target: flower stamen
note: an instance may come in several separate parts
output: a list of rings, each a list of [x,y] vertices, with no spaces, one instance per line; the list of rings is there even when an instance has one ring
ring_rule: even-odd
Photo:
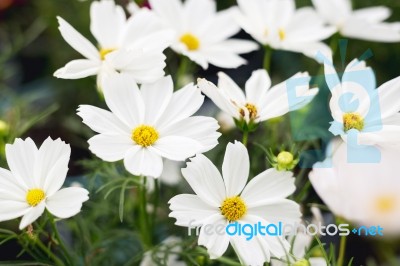
[[[256,106],[250,103],[246,103],[244,107],[248,110],[249,114],[250,121],[251,120],[253,120],[257,118],[258,111]],[[241,116],[244,117],[245,115],[245,111],[241,108],[239,111]]]
[[[43,190],[39,189],[30,189],[32,190],[28,190],[28,192],[26,196],[26,200],[29,205],[33,207],[37,206],[41,201],[45,199],[45,194]]]
[[[344,131],[346,132],[352,129],[356,129],[359,131],[361,131],[364,127],[364,119],[357,113],[345,113],[343,116],[343,123]]]
[[[244,201],[243,200],[240,196],[236,196],[228,198],[227,198],[223,201],[221,206],[220,209],[222,215],[229,221],[236,221],[243,217],[247,211],[247,208]]]
[[[101,48],[99,51],[100,56],[101,60],[105,60],[105,56],[110,53],[116,50],[115,48]]]
[[[141,125],[132,130],[132,135],[131,137],[134,142],[141,146],[145,147],[149,146],[153,144],[158,140],[159,136],[158,132],[157,131],[154,127],[146,125]]]
[[[186,33],[181,36],[180,41],[181,42],[186,45],[187,49],[191,51],[197,50],[200,46],[200,42],[198,38],[192,34],[190,33]]]

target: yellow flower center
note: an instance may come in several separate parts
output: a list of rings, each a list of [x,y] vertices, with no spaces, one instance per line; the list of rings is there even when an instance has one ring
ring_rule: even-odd
[[[35,207],[33,206],[37,206],[41,201],[45,199],[45,194],[43,190],[39,189],[30,189],[32,190],[28,190],[28,192],[26,196],[26,200],[29,205]]]
[[[257,116],[258,113],[257,108],[256,106],[250,103],[246,103],[245,106],[246,110],[247,109],[249,113],[249,118],[252,120],[254,120]],[[239,111],[241,116],[244,117],[245,115],[245,113],[243,109],[240,109]]]
[[[286,35],[285,31],[283,29],[279,29],[278,34],[281,41],[285,39]]]
[[[132,131],[132,135],[131,137],[134,142],[141,146],[145,147],[149,146],[153,144],[158,140],[159,136],[159,135],[155,128],[151,126],[145,125],[141,125],[136,128]]]
[[[187,49],[191,51],[196,50],[198,49],[200,45],[200,41],[199,40],[197,37],[190,33],[185,33],[185,34],[181,36],[180,41],[186,45]]]
[[[229,221],[236,221],[238,220],[246,214],[247,208],[243,200],[240,196],[235,196],[233,197],[227,198],[223,201],[221,206],[220,209],[222,215]]]
[[[394,196],[383,196],[377,198],[375,204],[376,210],[380,213],[388,213],[394,210],[396,206],[396,200]]]
[[[104,60],[106,55],[116,50],[115,48],[101,48],[99,51],[100,56],[101,60]]]
[[[286,151],[283,151],[278,154],[277,159],[278,164],[285,165],[290,165],[293,161],[294,158],[292,154],[291,153]]]
[[[356,129],[360,131],[364,128],[364,119],[359,114],[355,113],[345,113],[343,116],[343,121],[344,131],[347,132],[347,131],[352,129]]]

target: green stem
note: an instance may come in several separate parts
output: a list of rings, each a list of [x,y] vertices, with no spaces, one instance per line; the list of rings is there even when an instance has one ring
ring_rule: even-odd
[[[48,213],[50,217],[50,223],[53,231],[58,242],[65,257],[66,258],[69,265],[73,265],[73,261],[70,255],[68,250],[65,245],[64,242],[61,237],[56,224],[55,219],[52,215],[53,214]]]
[[[244,130],[243,133],[243,135],[242,142],[244,146],[247,146],[248,141],[248,137],[249,133],[248,130]]]
[[[184,82],[186,74],[189,73],[190,64],[190,60],[185,56],[182,55],[176,75],[175,81],[175,85],[176,89],[178,89],[183,86],[185,85]]]
[[[264,51],[263,68],[269,73],[270,71],[271,59],[272,53],[272,49],[268,46],[264,46]]]
[[[342,237],[341,235],[340,242],[339,255],[337,263],[337,266],[343,266],[345,254],[346,244],[347,240],[347,236],[343,235]]]
[[[58,257],[53,254],[53,252],[46,247],[39,238],[39,235],[37,241],[35,241],[35,244],[43,251],[47,254],[50,259],[54,261],[55,264],[59,266],[63,266],[65,265]]]
[[[160,186],[159,179],[157,178],[155,179],[154,180],[154,184],[155,186],[154,191],[153,208],[154,208],[153,210],[151,222],[152,226],[152,230],[154,233],[155,227],[155,225],[157,212],[159,201]]]
[[[144,176],[142,176],[142,184],[139,188],[139,202],[140,222],[141,231],[143,242],[144,244],[146,249],[150,248],[152,244],[151,236],[148,213],[146,207],[147,206],[146,187],[147,178]]]

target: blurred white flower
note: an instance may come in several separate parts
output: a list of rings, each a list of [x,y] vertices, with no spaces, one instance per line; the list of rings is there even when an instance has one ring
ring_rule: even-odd
[[[334,120],[331,124],[330,131],[335,135],[340,135],[344,141],[348,141],[348,134],[353,130],[357,130],[357,140],[358,144],[369,145],[395,145],[399,146],[400,142],[400,103],[400,76],[385,83],[376,90],[375,76],[371,68],[366,66],[365,62],[356,59],[349,63],[340,79],[334,68],[330,62],[325,62],[325,78],[332,95],[329,104],[332,116]]]
[[[333,213],[337,216],[342,217],[358,225],[373,226],[379,225],[384,228],[383,233],[387,236],[393,233],[400,234],[400,196],[398,192],[400,188],[400,181],[397,167],[399,155],[399,150],[388,147],[379,148],[381,155],[381,161],[378,163],[350,163],[348,160],[348,155],[354,147],[348,145],[339,138],[332,141],[327,151],[327,159],[323,162],[315,164],[312,171],[309,175],[310,180],[317,193]]]
[[[165,66],[163,50],[168,47],[173,36],[171,31],[161,30],[162,25],[155,15],[147,10],[143,10],[127,20],[123,8],[114,4],[113,0],[92,1],[90,12],[91,23],[90,29],[98,44],[98,49],[62,18],[58,17],[60,32],[67,43],[87,59],[81,59],[73,60],[60,69],[55,72],[53,76],[66,79],[77,79],[98,74],[98,83],[101,87],[101,82],[102,76],[112,73],[118,72],[129,73],[139,83],[153,82],[164,75],[163,69]]]
[[[238,4],[241,12],[237,16],[237,20],[243,29],[261,44],[270,46],[274,49],[293,51],[302,53],[314,59],[317,51],[325,52],[331,49],[321,41],[331,36],[335,31],[334,27],[325,26],[323,21],[312,7],[307,7],[296,9],[294,0],[238,0]]]
[[[126,168],[131,174],[158,177],[162,174],[163,167],[162,158],[178,161],[182,161],[198,153],[206,152],[217,145],[220,134],[216,131],[219,127],[215,118],[199,116],[192,116],[201,106],[204,100],[199,89],[191,83],[173,94],[173,83],[170,76],[164,77],[154,83],[142,85],[140,90],[130,75],[117,74],[104,79],[103,91],[106,103],[111,112],[90,105],[81,105],[78,110],[78,115],[82,117],[85,124],[100,134],[89,139],[89,149],[101,159],[111,162],[123,159]]]
[[[182,177],[181,170],[185,165],[185,163],[181,161],[174,161],[166,159],[164,159],[163,162],[163,169],[162,173],[158,179],[159,179],[159,181],[167,185],[172,186],[179,184],[183,179]],[[146,184],[147,188],[147,191],[153,191],[155,186],[155,183],[153,179],[151,182],[147,182]]]
[[[298,222],[301,215],[298,204],[285,198],[295,191],[293,174],[289,172],[279,172],[272,168],[261,173],[255,177],[246,185],[249,175],[250,165],[248,152],[245,146],[239,142],[228,143],[222,167],[222,175],[209,159],[200,154],[193,158],[182,171],[184,177],[196,194],[183,194],[175,196],[169,201],[171,212],[169,216],[176,218],[176,225],[188,227],[193,226],[201,226],[198,244],[206,247],[212,260],[222,256],[230,242],[243,265],[261,265],[266,261],[270,261],[271,256],[281,257],[285,255],[291,245],[281,236],[262,235],[256,234],[252,239],[248,240],[242,235],[229,236],[225,231],[225,226],[232,222],[237,222],[241,224],[272,223],[291,223]],[[223,225],[224,229],[222,235],[215,232],[205,232],[204,225]]]
[[[161,246],[154,251],[149,251],[145,253],[143,258],[139,266],[156,266],[160,264],[170,266],[186,266],[187,264],[182,261],[178,261],[179,257],[178,253],[182,251],[182,247],[178,245],[183,241],[180,237],[170,236],[162,241]],[[153,259],[156,258],[156,261]]]
[[[7,161],[10,171],[0,167],[0,221],[4,221],[22,217],[19,227],[21,230],[38,219],[46,209],[55,216],[59,218],[68,218],[75,215],[80,212],[82,205],[88,198],[88,191],[82,188],[72,187],[61,189],[67,174],[71,150],[69,145],[59,139],[53,140],[49,137],[43,143],[39,149],[30,138],[24,140],[20,139],[16,139],[14,144],[6,144],[6,155]]]
[[[298,73],[286,81],[272,87],[270,78],[268,74],[264,69],[254,71],[245,85],[245,94],[235,82],[225,74],[221,72],[218,73],[218,86],[204,79],[198,79],[198,85],[202,92],[206,95],[222,110],[238,120],[244,119],[247,123],[251,121],[256,123],[284,115],[290,111],[296,110],[309,103],[318,92],[318,88],[309,89],[309,82],[310,78],[308,73]],[[290,79],[294,81],[291,86],[287,86]]]
[[[326,22],[335,27],[343,36],[353,38],[372,41],[389,42],[400,42],[400,23],[392,23],[382,22],[385,20],[391,15],[391,10],[384,6],[368,7],[352,11],[351,0],[312,0],[313,3],[319,14]]]
[[[244,40],[232,39],[227,39],[240,31],[240,26],[234,21],[234,15],[237,10],[234,7],[217,13],[215,0],[188,0],[183,3],[179,0],[150,0],[150,4],[153,11],[163,20],[166,27],[175,31],[175,39],[170,47],[176,52],[185,55],[205,69],[207,69],[209,64],[224,68],[235,68],[247,62],[237,54],[247,53],[256,49],[259,47],[253,42]]]

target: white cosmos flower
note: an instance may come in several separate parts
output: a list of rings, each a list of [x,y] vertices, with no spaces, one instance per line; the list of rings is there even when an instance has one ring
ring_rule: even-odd
[[[153,82],[164,75],[163,69],[165,66],[163,51],[170,43],[172,36],[172,32],[161,30],[161,25],[156,16],[147,10],[144,10],[127,19],[122,7],[115,5],[114,0],[103,0],[99,1],[93,1],[90,8],[90,14],[91,22],[90,29],[98,44],[98,49],[62,18],[58,17],[59,25],[59,29],[66,42],[73,48],[86,58],[82,59],[73,60],[54,73],[55,77],[67,79],[77,79],[98,74],[98,83],[101,84],[101,77],[109,73],[119,72],[128,73],[133,76],[138,83]]]
[[[334,27],[325,26],[323,21],[318,15],[313,8],[307,7],[296,9],[294,0],[238,0],[238,4],[241,11],[237,18],[237,20],[243,29],[261,44],[270,46],[274,49],[285,50],[303,53],[307,56],[314,58],[318,51],[324,52],[330,50],[328,46],[322,43],[321,41],[331,36],[335,31]]]
[[[368,7],[352,11],[351,0],[312,0],[313,3],[319,14],[326,22],[335,27],[343,36],[353,38],[372,41],[389,42],[400,42],[400,23],[392,23],[382,22],[390,16],[391,10],[384,6]]]
[[[373,226],[379,225],[384,228],[383,234],[387,236],[391,234],[400,234],[400,196],[398,192],[400,188],[400,181],[397,168],[399,155],[399,151],[390,147],[378,147],[381,155],[381,159],[379,163],[350,163],[348,159],[348,155],[353,147],[348,145],[339,138],[331,142],[331,146],[327,151],[327,159],[323,162],[315,164],[309,176],[311,182],[315,190],[320,197],[335,215],[342,217],[358,225]],[[359,152],[363,152],[362,148]]]
[[[318,88],[309,89],[309,84],[310,78],[308,73],[298,73],[286,81],[272,87],[270,78],[268,74],[264,69],[254,71],[245,85],[245,94],[240,88],[232,79],[222,72],[218,73],[218,86],[204,79],[198,79],[198,86],[219,108],[227,113],[234,118],[239,120],[243,119],[247,122],[252,121],[256,123],[286,114],[286,113],[300,108],[309,103],[318,92]]]
[[[400,109],[400,76],[385,83],[376,89],[375,76],[371,68],[366,66],[365,62],[356,59],[349,63],[340,80],[331,62],[325,62],[325,75],[328,86],[332,94],[329,104],[331,111],[334,120],[329,130],[335,135],[340,135],[344,141],[348,141],[348,135],[353,132],[356,136],[358,144],[371,145],[400,145],[400,117],[399,113]]]
[[[178,161],[182,161],[198,153],[206,152],[217,145],[220,134],[216,131],[219,127],[217,122],[214,118],[199,116],[192,116],[201,106],[204,100],[199,89],[191,83],[173,94],[173,83],[170,76],[164,77],[154,83],[142,85],[140,90],[130,75],[117,74],[105,79],[103,91],[106,103],[111,112],[90,105],[80,105],[78,114],[89,127],[100,134],[93,137],[89,140],[89,149],[101,159],[112,162],[124,159],[125,168],[132,174],[156,177],[161,175],[163,168],[162,158]]]
[[[234,39],[227,39],[240,31],[240,26],[234,21],[234,14],[237,8],[232,8],[218,12],[216,9],[216,1],[212,0],[188,0],[183,3],[179,0],[150,0],[151,8],[164,22],[165,26],[175,31],[175,39],[170,47],[176,52],[185,55],[205,69],[207,69],[209,64],[224,68],[235,68],[247,62],[237,54],[247,53],[258,48],[256,44],[250,41]]]
[[[281,236],[272,236],[267,234],[263,237],[259,234],[248,240],[242,235],[229,236],[225,231],[225,227],[231,222],[237,222],[241,224],[256,224],[260,222],[264,224],[283,222],[283,224],[298,222],[301,215],[298,204],[285,198],[295,191],[293,173],[284,171],[280,172],[272,168],[265,171],[256,176],[246,185],[248,179],[250,163],[246,147],[239,141],[234,144],[228,143],[222,167],[222,175],[209,159],[200,154],[193,158],[182,171],[184,177],[196,194],[183,194],[175,196],[169,201],[171,212],[169,216],[176,218],[176,225],[188,227],[195,226],[201,226],[198,244],[206,247],[212,259],[222,256],[231,243],[242,263],[246,265],[262,265],[265,261],[269,261],[271,256],[283,257],[289,249],[289,243]],[[204,229],[206,225],[215,225],[215,230],[208,233]],[[224,229],[222,234],[215,232],[218,225],[223,225]]]
[[[4,221],[22,217],[19,227],[21,230],[38,219],[46,209],[55,216],[59,218],[68,218],[75,215],[80,212],[82,205],[88,198],[88,190],[78,187],[61,188],[65,180],[67,173],[71,150],[69,145],[59,139],[53,140],[49,137],[43,143],[39,150],[30,137],[24,140],[20,139],[16,139],[14,144],[6,144],[6,158],[10,171],[0,167],[0,221]]]

